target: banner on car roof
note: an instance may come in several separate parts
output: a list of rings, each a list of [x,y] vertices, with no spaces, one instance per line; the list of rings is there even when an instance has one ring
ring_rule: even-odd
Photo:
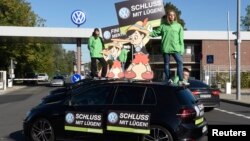
[[[126,132],[144,134],[150,134],[150,113],[142,113],[123,111],[110,111],[108,112],[107,123],[107,130],[111,131]]]
[[[67,111],[65,114],[65,127],[64,125],[65,130],[72,131],[86,132],[99,133],[103,133],[103,127],[102,122],[103,118],[102,114],[96,113],[87,113],[75,112]]]
[[[148,23],[153,27],[159,26],[161,22],[161,18],[165,15],[165,11],[164,7],[163,2],[162,0],[131,0],[127,1],[121,2],[115,4],[116,11],[118,19],[119,24],[121,28],[121,32],[124,33],[125,33],[128,26],[132,25],[139,21],[143,21],[144,19],[148,19]]]

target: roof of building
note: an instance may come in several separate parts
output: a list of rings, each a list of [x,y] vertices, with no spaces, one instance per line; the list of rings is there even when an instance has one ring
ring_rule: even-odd
[[[31,27],[9,26],[0,26],[0,43],[3,42],[43,42],[61,44],[72,44],[76,43],[76,38],[82,38],[81,42],[86,44],[88,39],[92,34],[94,28],[63,28],[41,27]],[[227,31],[185,31],[184,34],[184,39],[187,40],[228,40],[228,33]],[[250,40],[250,32],[242,31],[241,34],[241,39],[244,40]],[[230,40],[232,40],[236,39],[236,35],[234,35],[232,31],[229,34]],[[153,39],[160,39],[160,37],[156,38]]]

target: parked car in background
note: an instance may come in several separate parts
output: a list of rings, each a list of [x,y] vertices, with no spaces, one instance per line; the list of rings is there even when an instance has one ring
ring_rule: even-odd
[[[49,77],[47,73],[39,73],[38,72],[37,77],[39,80],[40,81],[47,81],[45,82],[49,81]]]
[[[54,76],[51,81],[50,84],[50,86],[64,86],[65,85],[65,81],[63,76]]]
[[[142,141],[146,141],[151,140],[155,141],[166,140],[170,141],[181,140],[196,140],[202,138],[207,132],[207,123],[204,117],[204,109],[203,104],[199,103],[192,94],[189,89],[183,87],[169,86],[161,82],[135,82],[113,81],[99,81],[97,84],[89,82],[89,85],[80,84],[70,90],[66,90],[68,94],[54,101],[42,103],[32,109],[27,115],[23,123],[24,133],[28,138],[34,141],[38,140],[43,141],[51,141],[63,139],[67,139],[71,140],[78,137],[87,137],[91,140],[96,139],[100,141],[107,137],[109,138],[118,137],[116,140],[124,141],[133,140],[128,138],[128,136],[141,138]],[[60,94],[62,89],[54,93]],[[127,126],[125,121],[129,121]]]
[[[204,107],[209,111],[214,109],[215,107],[219,107],[220,105],[220,95],[221,91],[217,88],[213,88],[208,85],[205,83],[199,80],[194,80],[190,79],[189,81],[190,85],[188,87],[192,92],[193,95],[202,103],[203,103]]]

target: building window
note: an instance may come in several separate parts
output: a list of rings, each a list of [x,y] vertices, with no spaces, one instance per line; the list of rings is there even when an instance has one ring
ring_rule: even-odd
[[[192,53],[193,47],[191,45],[187,45],[185,49],[185,54],[188,55],[192,55]]]

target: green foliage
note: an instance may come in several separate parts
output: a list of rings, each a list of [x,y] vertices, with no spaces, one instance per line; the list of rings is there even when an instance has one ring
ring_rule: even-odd
[[[4,25],[22,26],[35,26],[36,24],[36,19],[37,15],[32,11],[31,10],[30,4],[28,3],[24,0],[0,0],[0,25]]]
[[[250,31],[250,5],[248,5],[246,9],[246,16],[245,17],[241,17],[241,22],[243,23],[241,25],[244,31],[245,30]]]
[[[224,87],[226,86],[226,82],[230,81],[229,80],[229,78],[228,73],[221,72],[216,74],[216,78],[217,82],[221,83],[221,86]]]
[[[241,72],[241,88],[250,88],[250,72]],[[217,73],[216,78],[217,82],[220,82],[223,88],[224,87],[226,86],[226,82],[229,82],[229,74],[224,72],[219,72],[221,73]],[[233,76],[232,74],[232,87],[234,87],[235,88],[237,84],[236,83],[237,81],[235,73]]]
[[[167,3],[166,3],[164,7],[165,9],[165,13],[167,13],[167,11],[172,10],[174,10],[176,12],[177,20],[185,29],[185,21],[179,17],[181,17],[181,11],[174,5],[170,2],[169,2]]]
[[[250,88],[250,72],[242,72],[241,75],[241,88]]]
[[[73,63],[75,59],[75,55],[74,51],[70,51],[66,52],[66,50],[61,47],[63,46],[59,45],[54,45],[52,49],[53,49],[53,55],[54,61],[53,59],[54,68],[55,72],[62,74],[71,74],[69,73],[73,72]]]
[[[58,70],[65,73],[71,73],[73,70],[73,64],[72,64],[74,57],[74,52],[67,52],[63,49],[61,45],[56,45],[40,43],[35,43],[31,38],[19,39],[23,43],[15,42],[15,38],[8,38],[4,40],[6,41],[0,44],[0,70],[8,70],[10,66],[10,58],[14,58],[17,63],[15,67],[15,73],[16,77],[23,77],[26,72],[45,72],[51,75]],[[45,20],[33,12],[29,3],[24,0],[0,0],[0,25],[3,26],[45,26]]]

